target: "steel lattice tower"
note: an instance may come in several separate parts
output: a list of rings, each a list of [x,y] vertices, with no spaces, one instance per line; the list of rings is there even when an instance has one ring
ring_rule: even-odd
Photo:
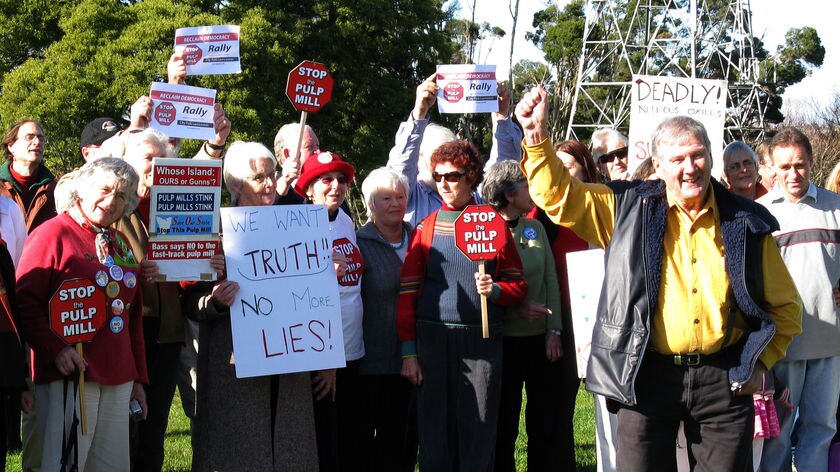
[[[572,139],[587,139],[593,130],[602,127],[613,127],[628,133],[631,99],[631,75],[636,74],[729,80],[728,103],[724,140],[742,139],[752,143],[763,137],[767,96],[760,85],[758,60],[753,39],[749,0],[588,0],[585,7],[586,20],[577,82],[566,137]]]

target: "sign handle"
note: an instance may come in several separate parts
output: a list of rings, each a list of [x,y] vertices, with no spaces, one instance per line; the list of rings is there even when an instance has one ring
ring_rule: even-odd
[[[80,419],[82,436],[87,434],[86,419],[85,389],[84,371],[79,371],[79,392],[80,414],[81,418]],[[83,352],[82,343],[76,343],[76,351],[83,360]]]
[[[481,295],[481,309],[482,331],[482,339],[489,339],[489,327],[488,314],[487,299],[486,295]],[[479,274],[483,276],[485,273],[485,261],[480,259],[479,264]]]
[[[300,126],[300,130],[296,149],[296,153],[294,157],[294,161],[300,162],[301,154],[301,147],[305,130],[306,123],[307,119],[307,111],[302,111],[301,114]]]

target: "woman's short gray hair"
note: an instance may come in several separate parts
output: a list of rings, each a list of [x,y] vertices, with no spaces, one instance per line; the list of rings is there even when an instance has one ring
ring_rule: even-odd
[[[163,155],[154,157],[164,157],[169,158],[178,157],[169,145],[169,137],[165,134],[155,129],[147,128],[142,131],[135,133],[129,133],[125,140],[125,149],[122,157],[126,159],[132,158],[134,153],[143,145],[146,144],[164,150]]]
[[[733,141],[724,148],[723,155],[724,165],[726,160],[736,154],[744,154],[749,155],[756,164],[758,164],[758,159],[756,154],[752,148],[749,145],[742,141]]]
[[[503,210],[508,204],[507,195],[514,195],[518,190],[517,185],[527,180],[519,165],[519,161],[507,160],[495,164],[491,167],[485,176],[482,191],[482,197],[497,210]]]
[[[366,212],[369,219],[373,220],[374,199],[375,195],[383,190],[397,190],[402,189],[408,198],[409,186],[406,176],[386,167],[380,167],[370,172],[363,182],[361,188],[363,195],[366,208]]]
[[[254,174],[255,163],[263,159],[268,159],[272,161],[274,168],[277,164],[277,160],[270,150],[262,144],[257,142],[251,142],[237,141],[231,144],[225,156],[223,174],[226,187],[231,195],[231,200],[233,205],[238,204],[239,194],[238,190],[241,186],[243,180]]]
[[[89,188],[97,186],[103,176],[116,179],[119,187],[126,192],[127,202],[122,216],[132,213],[137,206],[139,200],[137,189],[139,177],[131,165],[119,158],[105,157],[90,161],[81,167],[63,176],[59,181],[55,190],[56,207],[59,214],[66,212],[80,200],[79,189],[83,188]]]

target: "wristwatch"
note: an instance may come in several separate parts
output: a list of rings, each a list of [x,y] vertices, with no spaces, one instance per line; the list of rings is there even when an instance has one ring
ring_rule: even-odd
[[[562,334],[562,330],[561,329],[553,328],[548,330],[549,333],[559,336]]]

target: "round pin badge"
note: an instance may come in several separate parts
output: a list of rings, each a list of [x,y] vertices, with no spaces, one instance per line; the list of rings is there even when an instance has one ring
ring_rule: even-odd
[[[95,279],[97,284],[101,287],[105,287],[107,284],[109,280],[108,276],[104,270],[98,270],[96,273]]]
[[[116,315],[119,315],[123,313],[125,307],[123,301],[120,299],[114,299],[111,304],[112,313]]]
[[[136,277],[134,273],[130,272],[126,272],[123,279],[123,282],[127,288],[134,288],[136,285]]]
[[[116,281],[112,281],[107,284],[106,289],[106,293],[109,298],[114,298],[118,295],[120,290],[119,286]]]
[[[332,153],[328,152],[321,152],[317,157],[317,161],[322,164],[327,164],[333,161],[333,157]]]
[[[535,240],[537,237],[537,232],[535,228],[531,227],[526,227],[523,231],[523,235],[529,240]]]
[[[114,264],[114,259],[111,255],[107,255],[104,260],[103,263],[104,266],[109,268],[113,266]]]
[[[122,317],[118,316],[113,316],[110,320],[109,325],[112,332],[116,334],[120,333],[124,327],[124,322]]]
[[[123,279],[124,273],[123,269],[119,266],[118,265],[114,265],[109,268],[109,272],[112,278],[116,281],[120,281]]]

